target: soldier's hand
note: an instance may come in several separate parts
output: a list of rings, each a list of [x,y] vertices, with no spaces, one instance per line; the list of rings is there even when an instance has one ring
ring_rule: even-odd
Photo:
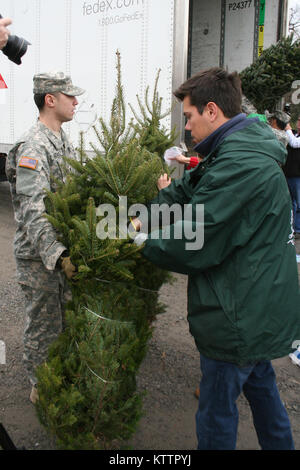
[[[69,281],[75,275],[77,271],[76,266],[75,266],[72,264],[70,256],[66,257],[62,257],[61,265],[62,269],[66,276]]]

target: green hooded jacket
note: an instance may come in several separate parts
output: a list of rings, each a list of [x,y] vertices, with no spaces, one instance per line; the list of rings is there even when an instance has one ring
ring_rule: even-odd
[[[144,256],[155,264],[167,270],[188,275],[188,319],[191,333],[200,352],[207,357],[243,365],[285,356],[300,344],[300,300],[295,245],[293,233],[291,200],[285,177],[280,166],[285,161],[286,152],[282,144],[277,141],[268,125],[260,122],[249,122],[248,126],[228,136],[194,169],[185,173],[181,179],[174,180],[171,185],[159,192],[158,196],[149,206],[149,210],[156,204],[178,204],[182,207],[192,207],[193,218],[183,217],[168,226],[150,233],[142,252]],[[191,233],[191,226],[196,234],[204,231],[204,242],[202,248],[186,249],[191,240],[184,236]],[[204,203],[204,225],[196,216],[196,207]],[[180,229],[182,236],[177,237]]]

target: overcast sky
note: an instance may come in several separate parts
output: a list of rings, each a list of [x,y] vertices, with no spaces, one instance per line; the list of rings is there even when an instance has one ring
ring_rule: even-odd
[[[289,0],[289,8],[294,7],[296,7],[297,3],[299,6],[299,0]]]
[[[300,0],[289,0],[288,2],[289,14],[291,10],[291,8],[295,8],[300,6]],[[288,25],[287,23],[287,27],[288,29]],[[288,34],[289,34],[288,30],[287,33]],[[298,10],[299,12],[299,9]],[[299,31],[299,28],[298,29]]]

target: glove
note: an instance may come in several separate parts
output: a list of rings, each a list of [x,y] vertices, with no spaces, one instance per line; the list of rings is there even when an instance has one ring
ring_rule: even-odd
[[[62,269],[66,276],[69,280],[74,276],[77,270],[76,266],[75,266],[72,264],[70,256],[66,257],[62,257],[61,260],[61,265]]]
[[[137,245],[137,246],[141,246],[148,238],[148,235],[144,233],[138,233],[134,239],[133,243]]]

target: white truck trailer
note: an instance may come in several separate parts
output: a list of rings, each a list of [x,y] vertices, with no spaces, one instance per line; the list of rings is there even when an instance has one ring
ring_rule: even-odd
[[[172,105],[172,91],[189,76],[203,68],[220,65],[229,69],[240,71],[253,62],[263,49],[274,43],[286,33],[288,0],[248,0],[242,1],[220,0],[119,0],[0,0],[0,14],[13,18],[13,25],[9,28],[13,34],[26,39],[31,43],[19,66],[1,54],[0,61],[0,180],[5,178],[3,171],[5,156],[14,142],[33,124],[37,117],[37,110],[33,102],[32,87],[33,75],[40,72],[60,70],[71,75],[74,83],[87,91],[80,99],[74,120],[64,126],[74,144],[77,144],[80,130],[86,132],[86,142],[94,142],[95,138],[91,126],[100,114],[104,119],[109,118],[111,103],[115,92],[116,76],[116,50],[121,53],[122,79],[126,101],[137,107],[136,94],[143,98],[147,86],[153,87],[157,71],[161,69],[159,89],[166,110]],[[179,136],[179,141],[184,139],[184,123],[180,105],[176,105],[169,117],[165,118],[164,125],[169,128],[176,126]]]

